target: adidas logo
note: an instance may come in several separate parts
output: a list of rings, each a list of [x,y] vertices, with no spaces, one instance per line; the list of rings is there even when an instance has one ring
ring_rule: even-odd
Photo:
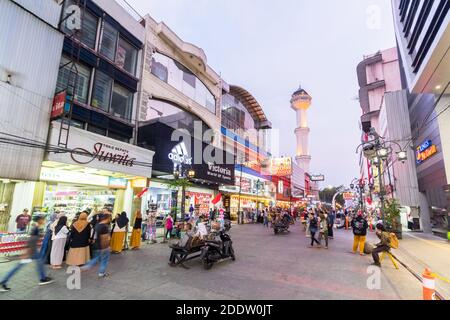
[[[171,159],[174,163],[179,164],[193,165],[192,164],[192,158],[190,157],[185,144],[186,143],[182,142],[180,143],[174,147],[169,155],[169,159]]]

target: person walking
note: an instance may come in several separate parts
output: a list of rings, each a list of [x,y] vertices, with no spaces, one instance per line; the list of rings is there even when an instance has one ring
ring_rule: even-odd
[[[72,266],[80,266],[86,264],[86,262],[90,260],[90,249],[89,249],[91,234],[91,226],[87,220],[88,216],[86,212],[82,212],[79,217],[77,221],[73,223],[70,231],[69,242],[69,249],[67,257],[66,264]]]
[[[8,287],[8,283],[14,275],[18,272],[27,264],[35,260],[39,278],[39,285],[43,285],[48,284],[53,282],[53,279],[47,276],[46,274],[44,265],[39,253],[37,250],[38,244],[40,237],[40,228],[44,227],[45,220],[45,216],[37,216],[36,220],[36,224],[32,225],[30,236],[27,243],[27,253],[25,254],[24,259],[22,259],[10,270],[0,282],[0,292],[7,292],[12,289]]]
[[[147,240],[152,243],[157,243],[156,236],[156,219],[157,221],[156,214],[157,214],[156,211],[150,211],[147,218]]]
[[[168,214],[165,221],[165,229],[166,229],[164,237],[163,243],[166,243],[167,242],[167,238],[171,239],[171,238],[173,227],[174,222],[172,217],[171,214]]]
[[[375,245],[375,247],[372,252],[372,256],[374,261],[373,265],[375,265],[379,267],[381,267],[380,259],[379,257],[379,253],[384,252],[389,252],[390,250],[391,240],[390,235],[382,224],[378,224],[376,227],[376,234],[380,241],[379,243]]]
[[[141,244],[141,236],[142,220],[142,215],[140,210],[137,210],[136,214],[135,215],[135,219],[133,227],[133,229],[130,241],[130,247],[132,250],[139,249]]]
[[[69,232],[67,225],[67,216],[63,216],[59,218],[57,223],[53,232],[52,243],[52,247],[50,257],[50,263],[52,269],[61,269],[64,256],[67,239]]]
[[[337,211],[333,210],[328,214],[328,237],[331,239],[335,238],[334,237],[333,229],[336,218],[336,212]]]
[[[269,224],[268,209],[264,209],[266,210],[263,210],[263,226],[266,226],[264,227],[269,228]]]
[[[325,211],[321,211],[320,216],[320,221],[319,225],[320,225],[319,239],[319,243],[323,242],[322,241],[322,238],[324,238],[325,242],[325,249],[328,249],[328,228],[329,224],[328,221],[328,217]]]
[[[39,254],[41,260],[46,261],[48,256],[50,255],[51,247],[51,240],[53,231],[49,227],[56,221],[58,212],[55,212],[50,215],[48,220],[44,228],[44,236]]]
[[[16,232],[19,233],[26,233],[29,223],[30,225],[31,220],[31,216],[28,209],[24,209],[22,213],[17,216],[15,221],[16,223]]]
[[[317,243],[317,244],[320,249],[321,245],[320,243],[315,237],[316,232],[317,234],[318,228],[318,220],[316,216],[312,213],[310,213],[309,220],[308,218],[309,224],[308,228],[310,233],[311,239],[311,243],[310,247],[312,248],[314,246],[314,242]]]
[[[122,252],[124,245],[124,243],[126,238],[129,220],[125,211],[120,214],[113,220],[114,227],[113,228],[111,239],[111,249],[112,253],[117,254]]]
[[[93,258],[84,265],[81,269],[82,271],[86,271],[92,268],[98,263],[100,263],[98,274],[99,277],[103,278],[109,276],[110,274],[106,272],[108,265],[110,257],[110,248],[111,236],[110,227],[111,215],[102,213],[98,215],[98,221],[99,221],[96,225],[94,233],[95,242],[94,243],[94,254]]]
[[[368,224],[361,211],[359,211],[357,216],[356,218],[352,220],[352,226],[354,237],[353,249],[353,253],[356,255],[357,251],[359,245],[359,251],[361,256],[365,255],[364,254],[364,247],[365,245],[367,232]]]

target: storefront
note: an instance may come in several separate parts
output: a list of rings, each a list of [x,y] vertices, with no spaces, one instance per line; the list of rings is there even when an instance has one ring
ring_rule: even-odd
[[[247,167],[243,167],[241,172],[241,166],[236,166],[236,181],[234,186],[222,186],[218,189],[225,194],[226,201],[225,210],[230,213],[232,220],[238,220],[238,211],[244,212],[259,212],[266,208],[271,206],[274,204],[274,200],[273,196],[275,187],[269,178]]]
[[[70,221],[76,213],[85,210],[96,212],[107,206],[115,213],[126,212],[131,219],[135,210],[140,208],[140,199],[136,196],[147,184],[147,179],[151,177],[151,169],[154,152],[75,128],[71,128],[68,148],[71,152],[57,153],[49,152],[41,167],[40,182],[35,185],[34,198],[39,200],[34,202],[33,213],[44,212],[48,213],[60,211],[66,213]],[[56,145],[60,127],[59,123],[53,121],[50,133],[50,144]]]

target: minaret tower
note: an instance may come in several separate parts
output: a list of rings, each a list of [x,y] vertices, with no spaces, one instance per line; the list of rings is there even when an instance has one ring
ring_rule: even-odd
[[[311,106],[312,98],[301,86],[298,90],[293,93],[291,101],[291,108],[295,110],[297,115],[297,127],[295,131],[297,142],[296,161],[299,166],[304,169],[306,173],[310,173],[310,167],[311,157],[309,154],[309,136],[310,130],[308,124],[307,112],[310,106]]]

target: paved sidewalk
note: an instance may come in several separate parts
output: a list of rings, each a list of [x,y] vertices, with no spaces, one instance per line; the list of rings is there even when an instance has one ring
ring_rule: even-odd
[[[352,231],[337,230],[328,250],[323,249],[309,248],[309,241],[298,223],[291,228],[291,234],[275,236],[271,229],[267,229],[260,225],[234,225],[231,231],[237,257],[236,262],[226,261],[216,265],[209,271],[204,270],[199,260],[194,260],[187,263],[190,269],[172,268],[167,265],[170,250],[166,244],[144,245],[141,250],[124,252],[119,255],[112,256],[110,267],[111,277],[100,280],[96,275],[96,269],[82,275],[81,290],[69,290],[66,286],[67,276],[65,270],[51,271],[51,276],[55,278],[55,283],[41,287],[37,286],[37,277],[34,265],[27,266],[9,284],[13,291],[6,293],[0,293],[0,299],[50,299],[54,300],[73,299],[183,299],[206,300],[216,299],[297,300],[365,300],[421,299],[421,284],[404,269],[397,270],[386,260],[381,270],[381,290],[369,290],[367,286],[368,268],[372,261],[370,256],[363,257],[350,253],[353,240]],[[12,263],[0,264],[0,277],[12,267]]]
[[[425,268],[429,268],[433,273],[436,273],[450,281],[450,243],[446,240],[433,235],[414,232],[403,232],[403,238],[400,242],[400,247],[394,253],[398,258],[416,273],[421,276]],[[450,300],[450,283],[444,281],[436,278],[436,289],[446,300]]]

